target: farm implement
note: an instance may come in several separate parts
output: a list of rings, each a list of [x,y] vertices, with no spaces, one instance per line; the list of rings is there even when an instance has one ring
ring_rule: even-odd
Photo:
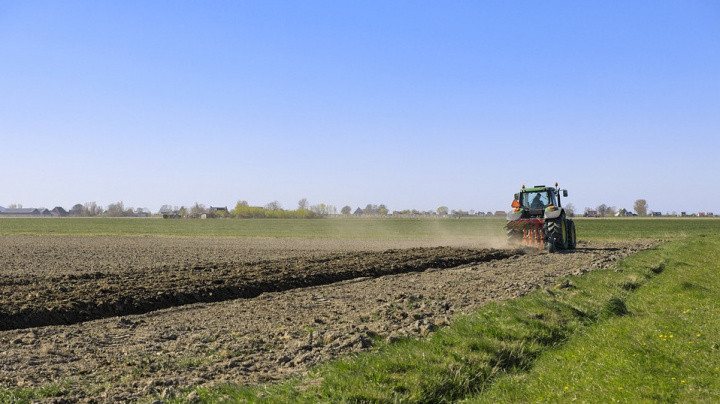
[[[561,204],[561,197],[567,197],[568,192],[559,188],[557,182],[554,187],[547,187],[543,185],[538,185],[528,189],[523,185],[521,191],[515,195],[511,207],[513,208],[507,215],[507,221],[506,227],[509,242],[513,244],[536,248],[542,250],[546,249],[550,252],[555,252],[559,250],[571,250],[576,248],[576,234],[574,220],[566,218],[566,214]]]

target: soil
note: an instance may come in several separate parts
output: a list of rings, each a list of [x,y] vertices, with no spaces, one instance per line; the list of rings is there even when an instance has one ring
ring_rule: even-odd
[[[340,356],[369,349],[379,340],[424,336],[451,322],[453,316],[475,310],[490,301],[507,300],[558,282],[564,276],[612,266],[616,260],[656,244],[652,242],[581,243],[574,252],[554,254],[478,248],[459,241],[455,247],[432,247],[430,241],[340,244],[336,241],[286,240],[196,240],[129,238],[6,237],[0,247],[3,279],[0,283],[0,317],[4,331],[0,331],[0,386],[31,388],[58,382],[68,387],[60,399],[71,402],[117,402],[177,396],[183,388],[232,382],[243,384],[270,382],[306,373],[310,366]],[[28,252],[28,245],[42,246]]]

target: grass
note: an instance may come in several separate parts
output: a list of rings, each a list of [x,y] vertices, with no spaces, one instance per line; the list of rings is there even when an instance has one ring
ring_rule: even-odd
[[[69,384],[65,383],[50,383],[39,387],[25,388],[10,388],[0,387],[0,403],[28,403],[35,400],[52,398],[57,397],[61,397],[69,392],[68,388]]]
[[[439,218],[435,219],[387,218],[280,219],[223,219],[201,220],[171,220],[139,218],[0,218],[0,235],[23,235],[128,236],[197,237],[259,237],[282,238],[407,239],[459,237],[464,238],[505,237],[505,218]],[[674,239],[690,235],[714,234],[720,226],[720,221],[712,218],[698,219],[687,218],[667,219],[608,218],[604,219],[590,219],[576,218],[578,239],[604,239],[651,238]]]
[[[468,403],[503,402],[548,402],[567,401],[596,402],[720,402],[720,305],[720,282],[717,265],[720,260],[720,242],[699,237],[669,247],[665,252],[669,255],[666,267],[661,276],[644,286],[626,299],[628,315],[609,319],[586,330],[559,349],[548,352],[540,357],[528,373],[504,374],[486,391]]]
[[[330,219],[244,219],[174,220],[131,218],[2,218],[0,222],[0,235],[16,235],[139,236],[190,237],[251,237],[296,238],[391,239],[403,238],[408,239],[454,237],[491,237],[504,236],[503,226],[505,222],[504,218],[438,219],[336,218]]]
[[[700,236],[678,240],[627,258],[619,264],[618,270],[598,270],[581,276],[568,278],[569,282],[502,304],[490,304],[477,313],[456,319],[452,326],[442,329],[427,338],[379,345],[374,351],[331,362],[316,368],[311,376],[275,385],[252,387],[228,385],[212,389],[196,389],[201,398],[211,402],[228,397],[241,402],[325,402],[430,403],[463,400],[469,402],[608,401],[639,402],[655,401],[720,402],[720,338],[720,308],[716,303],[720,297],[720,280],[716,273],[720,255],[720,242]]]

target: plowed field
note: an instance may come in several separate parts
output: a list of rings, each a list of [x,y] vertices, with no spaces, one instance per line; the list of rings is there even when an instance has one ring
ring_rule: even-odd
[[[488,249],[462,242],[440,247],[433,240],[378,242],[276,239],[174,239],[118,237],[33,237],[7,236],[0,245],[0,349],[0,386],[34,389],[54,383],[62,385],[61,398],[71,401],[131,401],[150,396],[175,396],[184,387],[226,382],[251,383],[273,380],[304,372],[310,365],[344,354],[370,348],[375,340],[424,335],[451,321],[452,315],[480,307],[485,302],[512,298],[557,281],[559,277],[611,265],[616,260],[653,244],[649,242],[581,244],[576,252],[564,254],[524,253],[517,250]]]

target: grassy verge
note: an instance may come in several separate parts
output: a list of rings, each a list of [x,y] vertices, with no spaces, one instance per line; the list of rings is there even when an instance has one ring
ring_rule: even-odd
[[[672,254],[661,276],[627,298],[628,315],[607,320],[572,338],[561,348],[542,355],[528,373],[507,374],[497,379],[491,388],[468,402],[551,402],[564,401],[597,402],[720,402],[720,275],[717,270],[720,259],[720,242],[697,238],[671,247]]]
[[[381,346],[372,352],[332,362],[317,368],[312,376],[280,384],[260,387],[225,386],[214,389],[198,389],[197,393],[206,401],[216,401],[222,397],[254,402],[317,401],[346,402],[439,402],[470,398],[479,401],[543,401],[570,400],[576,396],[591,402],[630,397],[637,400],[672,399],[695,401],[714,401],[720,389],[719,354],[711,355],[718,347],[719,310],[716,306],[720,280],[701,282],[714,276],[714,263],[720,261],[720,243],[697,237],[666,244],[659,248],[634,255],[621,262],[617,270],[597,271],[573,278],[556,286],[503,304],[491,304],[475,314],[457,319],[453,325],[421,340],[405,340]],[[709,250],[712,255],[700,259]]]

